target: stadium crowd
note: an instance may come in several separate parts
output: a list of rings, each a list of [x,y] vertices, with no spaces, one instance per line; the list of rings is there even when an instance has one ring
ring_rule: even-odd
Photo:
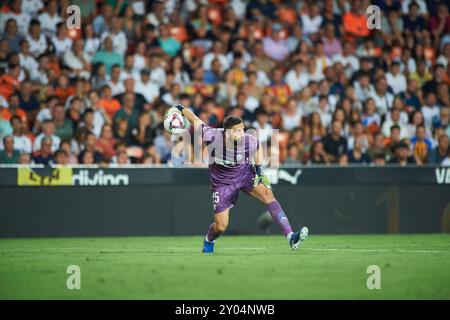
[[[374,1],[352,0],[297,1],[229,0],[142,1],[138,0],[13,0],[0,3],[0,163],[83,164],[171,163],[172,138],[162,128],[163,115],[170,106],[178,103],[191,107],[204,122],[218,128],[226,115],[242,116],[246,127],[261,129],[259,139],[263,142],[269,140],[272,130],[279,129],[279,156],[282,164],[329,164],[449,164],[450,110],[450,20],[448,0],[378,0]],[[379,29],[368,28],[366,10],[369,5],[377,5],[381,13]],[[81,10],[81,28],[71,28],[68,24],[72,12],[66,13],[69,5],[77,5]],[[180,163],[188,161],[193,154],[183,151]]]

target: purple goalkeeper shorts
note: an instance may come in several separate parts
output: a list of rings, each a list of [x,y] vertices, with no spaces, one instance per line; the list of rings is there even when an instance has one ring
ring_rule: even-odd
[[[248,194],[253,190],[254,174],[250,175],[247,175],[240,181],[236,183],[228,185],[213,186],[211,187],[212,193],[212,197],[214,213],[219,213],[227,209],[230,209],[234,206],[238,199],[240,190],[241,190]]]

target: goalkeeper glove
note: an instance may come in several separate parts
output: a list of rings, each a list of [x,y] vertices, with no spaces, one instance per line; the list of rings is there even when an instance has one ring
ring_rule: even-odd
[[[256,175],[255,176],[254,183],[254,187],[256,187],[260,182],[263,183],[264,186],[271,190],[272,190],[272,188],[269,179],[264,173],[261,165],[256,165],[254,166]]]
[[[177,108],[182,114],[182,111],[184,108],[182,105],[178,104],[173,107]]]

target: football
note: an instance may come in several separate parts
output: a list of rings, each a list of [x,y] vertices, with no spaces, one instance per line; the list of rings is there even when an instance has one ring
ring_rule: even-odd
[[[184,130],[189,129],[189,122],[182,114],[177,108],[173,107],[168,110],[167,111],[164,118],[164,127],[167,132],[171,134],[179,134],[183,132]]]

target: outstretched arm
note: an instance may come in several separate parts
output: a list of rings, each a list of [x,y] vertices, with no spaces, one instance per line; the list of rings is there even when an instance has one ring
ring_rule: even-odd
[[[174,107],[178,109],[194,127],[195,130],[197,130],[203,123],[200,118],[199,118],[192,112],[188,109],[179,104],[174,106]]]

